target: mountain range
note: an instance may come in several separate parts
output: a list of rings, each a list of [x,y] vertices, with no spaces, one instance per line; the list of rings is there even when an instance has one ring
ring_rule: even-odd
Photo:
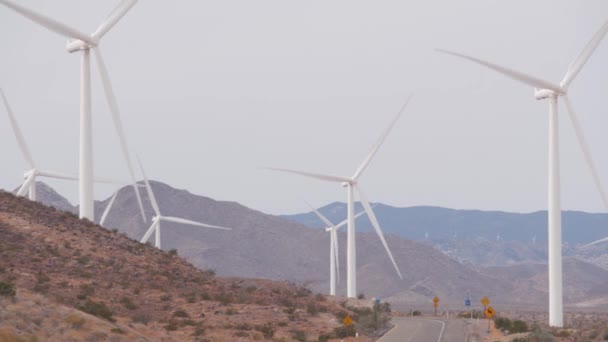
[[[469,211],[462,213],[456,210],[429,207],[400,209],[378,204],[374,209],[386,233],[386,239],[404,276],[404,280],[399,279],[375,233],[366,232],[366,217],[356,221],[361,231],[357,233],[358,290],[367,296],[385,298],[398,305],[411,306],[425,306],[436,295],[442,298],[442,303],[458,307],[468,291],[473,296],[489,295],[497,303],[506,303],[535,308],[545,306],[547,302],[545,253],[540,233],[536,245],[515,239],[495,227],[515,226],[527,218],[542,226],[542,213],[526,215]],[[166,184],[153,181],[152,185],[162,213],[227,227],[233,227],[233,231],[220,231],[168,223],[162,226],[163,249],[176,249],[178,254],[200,269],[214,269],[219,275],[292,281],[320,292],[327,292],[329,272],[329,236],[323,230],[307,226],[290,217],[269,215],[243,206],[234,202],[222,202],[174,188]],[[585,258],[573,255],[566,259],[564,266],[565,281],[573,285],[565,287],[565,300],[568,307],[587,305],[602,307],[608,304],[608,289],[604,285],[608,280],[608,271],[599,265],[606,257],[605,246],[583,247],[572,248],[587,253]],[[144,201],[148,223],[142,222],[132,188],[122,188],[119,193],[105,226],[122,232],[134,239],[140,239],[149,225],[153,211],[144,192]],[[345,281],[345,235],[342,231],[339,235],[341,273],[338,294],[344,295]],[[59,195],[41,184],[38,188],[50,195],[39,197],[51,204],[66,205]],[[333,221],[338,222],[343,204],[335,203],[321,209]],[[473,237],[473,232],[483,232],[484,225],[501,233],[502,241],[490,240],[495,231],[482,233],[488,237]],[[592,222],[591,216],[601,221],[605,219],[604,215],[576,213],[576,217]],[[403,230],[417,235],[417,241],[402,237],[405,233],[397,234],[399,226],[407,227]],[[109,199],[96,202],[96,217],[100,216]],[[461,222],[444,228],[434,222],[434,217],[441,222]],[[510,262],[476,262],[480,260],[500,260],[510,254]],[[403,212],[416,213],[411,219],[403,217]],[[598,236],[599,222],[591,230]],[[481,223],[475,223],[474,216],[482,217]],[[426,231],[438,237],[424,237]],[[528,227],[535,226],[529,222],[523,222]],[[528,230],[520,228],[512,229],[520,232]],[[454,238],[454,226],[459,227]],[[71,206],[62,209],[74,210]],[[472,227],[469,232],[463,227]]]

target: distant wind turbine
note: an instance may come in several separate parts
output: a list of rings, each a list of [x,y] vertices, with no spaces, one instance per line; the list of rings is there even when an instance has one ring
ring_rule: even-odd
[[[404,111],[412,96],[410,96],[398,113],[373,147],[362,163],[351,177],[344,177],[305,172],[288,169],[278,168],[269,168],[267,169],[283,172],[290,173],[331,182],[341,183],[347,190],[347,259],[347,297],[353,298],[357,297],[356,254],[355,229],[354,216],[354,192],[358,192],[361,203],[385,249],[399,277],[403,279],[402,275],[384,237],[380,226],[367,198],[364,194],[359,183],[359,178],[367,167]]]
[[[112,115],[113,122],[118,135],[124,157],[131,177],[143,220],[145,221],[145,216],[141,199],[137,186],[127,145],[123,130],[117,103],[110,81],[109,75],[103,61],[99,45],[100,41],[107,32],[112,29],[125,14],[133,7],[137,0],[124,0],[120,2],[96,30],[90,35],[81,32],[53,19],[26,8],[11,0],[0,0],[0,4],[4,5],[32,21],[52,31],[69,39],[66,48],[69,53],[82,52],[81,72],[80,107],[80,152],[79,183],[79,217],[88,219],[92,221],[94,217],[93,164],[93,152],[91,102],[90,69],[90,49],[94,51],[103,86]]]
[[[17,141],[19,149],[30,169],[24,173],[25,180],[17,192],[17,196],[23,196],[28,192],[28,198],[33,201],[37,201],[36,178],[41,177],[77,181],[78,177],[73,174],[68,174],[60,172],[44,170],[39,169],[35,164],[33,158],[22,131],[3,90],[0,87],[0,93],[7,112],[12,129]],[[124,182],[106,179],[96,179],[93,181],[97,183],[116,184],[124,184]],[[111,204],[106,209],[109,211]]]
[[[325,231],[330,233],[330,295],[335,296],[336,294],[336,273],[338,282],[340,281],[339,255],[338,251],[339,251],[338,247],[337,230],[348,223],[348,219],[346,219],[337,225],[335,225],[315,208],[308,204],[313,211],[326,226]],[[359,217],[365,213],[365,210],[355,215],[354,218],[355,219]]]
[[[155,246],[161,250],[161,221],[177,223],[202,227],[216,229],[227,230],[231,230],[233,229],[219,226],[211,225],[177,217],[166,216],[161,214],[159,207],[140,160],[137,159],[141,171],[151,204],[156,215],[152,219],[152,224],[143,237],[140,242],[142,243],[146,243],[152,234],[155,233]]]
[[[586,46],[570,66],[559,85],[480,59],[455,52],[443,50],[438,51],[471,61],[493,70],[528,86],[534,87],[536,100],[549,99],[549,120],[548,197],[548,202],[549,286],[549,326],[563,327],[562,262],[562,245],[560,191],[559,151],[558,98],[562,98],[565,104],[574,128],[578,141],[604,205],[608,208],[608,197],[603,189],[601,181],[591,155],[589,147],[578,121],[577,116],[567,96],[569,86],[587,62],[608,31],[608,22],[606,22]]]

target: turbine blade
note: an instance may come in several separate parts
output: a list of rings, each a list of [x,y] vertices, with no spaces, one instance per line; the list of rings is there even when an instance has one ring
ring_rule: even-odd
[[[159,219],[155,219],[143,237],[140,241],[142,243],[146,243],[153,233],[155,232],[157,224],[159,223]]]
[[[100,39],[119,22],[125,14],[134,6],[137,0],[123,0],[116,6],[103,22],[91,36],[98,41]]]
[[[563,95],[563,99],[565,103],[573,126],[581,149],[583,153],[588,167],[591,173],[596,187],[601,197],[603,203],[607,211],[608,209],[608,198],[604,189],[598,172],[591,154],[590,149],[581,127],[579,123],[578,118],[568,97]]]
[[[137,161],[139,165],[141,173],[142,173],[144,180],[145,184],[151,204],[156,214],[156,216],[161,216],[158,204],[155,197],[153,192],[146,175],[140,159],[137,156]]]
[[[347,224],[348,222],[348,218],[344,220],[334,227],[337,229],[338,229]],[[354,217],[355,221],[356,219],[364,214],[365,214],[365,210],[363,210],[355,215]],[[372,208],[375,208],[376,206],[376,204],[372,205]]]
[[[441,49],[437,49],[437,51],[465,59],[489,68],[510,78],[535,88],[548,89],[561,94],[565,91],[560,86],[544,80],[504,67],[473,57],[450,51]]]
[[[18,143],[18,145],[24,158],[28,164],[29,167],[33,169],[36,168],[30,151],[27,145],[24,137],[12,110],[4,93],[0,87],[0,95],[2,96],[9,118],[13,131]]]
[[[118,192],[119,191],[116,191],[111,198],[110,201],[104,210],[99,223],[100,226],[103,226],[108,215],[110,211],[117,196]]]
[[[305,172],[288,169],[278,168],[265,168],[265,169],[282,172],[296,174],[312,178],[333,182],[345,182],[350,183],[352,180],[348,178],[329,175],[325,175],[321,174]]]
[[[121,148],[133,186],[139,207],[141,216],[143,221],[146,222],[145,211],[144,213],[143,204],[139,190],[135,183],[137,183],[133,169],[133,164],[129,152],[127,143],[117,102],[111,83],[109,75],[99,48],[95,48],[94,51],[104,90],[110,110],[115,129],[118,135]]]
[[[166,216],[162,216],[161,219],[165,221],[184,224],[197,226],[215,229],[228,230],[232,230],[232,228],[229,228],[218,226],[202,223],[194,221],[181,218]]]
[[[26,8],[10,0],[0,0],[0,3],[12,9],[32,21],[56,33],[64,36],[67,38],[73,38],[81,40],[92,45],[96,45],[96,41],[88,35],[70,27],[60,22]]]
[[[366,197],[359,186],[356,185],[357,190],[362,204],[370,220],[386,251],[399,277],[403,280],[403,277],[389,248],[376,217]]]
[[[43,177],[61,179],[70,180],[74,180],[72,181],[78,180],[78,176],[72,174],[68,174],[59,172],[51,171],[40,171],[39,170],[38,175]]]
[[[336,228],[334,226],[329,219],[328,219],[323,215],[320,212],[307,202],[306,203],[311,209],[328,228],[332,228],[332,227]]]
[[[24,196],[27,192],[29,189],[31,185],[35,180],[36,179],[36,175],[35,172],[32,172],[27,178],[17,193],[17,196]]]
[[[567,89],[571,83],[575,78],[584,66],[605,36],[608,31],[608,22],[606,22],[595,34],[589,42],[573,62],[570,66],[566,74],[560,84],[561,87]]]
[[[582,247],[587,247],[591,246],[605,242],[607,242],[608,241],[608,237],[604,238],[603,238],[599,240],[597,240],[588,244],[587,244]]]
[[[395,117],[388,126],[380,137],[378,141],[375,143],[370,152],[367,156],[363,161],[352,177],[354,180],[358,180],[358,179],[367,167],[387,137],[398,120],[401,116],[410,101],[412,96],[410,95]]]

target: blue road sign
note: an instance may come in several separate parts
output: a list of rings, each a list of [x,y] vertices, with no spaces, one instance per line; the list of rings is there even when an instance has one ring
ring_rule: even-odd
[[[468,297],[465,301],[465,306],[469,307],[470,305],[471,307],[471,302],[469,298]]]

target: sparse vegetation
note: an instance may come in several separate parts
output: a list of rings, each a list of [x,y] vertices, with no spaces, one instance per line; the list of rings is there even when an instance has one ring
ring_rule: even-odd
[[[104,302],[97,302],[88,300],[84,305],[80,307],[80,310],[88,313],[105,319],[113,323],[115,320],[112,316],[113,315],[112,311],[108,308]]]
[[[0,282],[0,296],[12,298],[15,297],[16,293],[14,284],[6,282]]]

